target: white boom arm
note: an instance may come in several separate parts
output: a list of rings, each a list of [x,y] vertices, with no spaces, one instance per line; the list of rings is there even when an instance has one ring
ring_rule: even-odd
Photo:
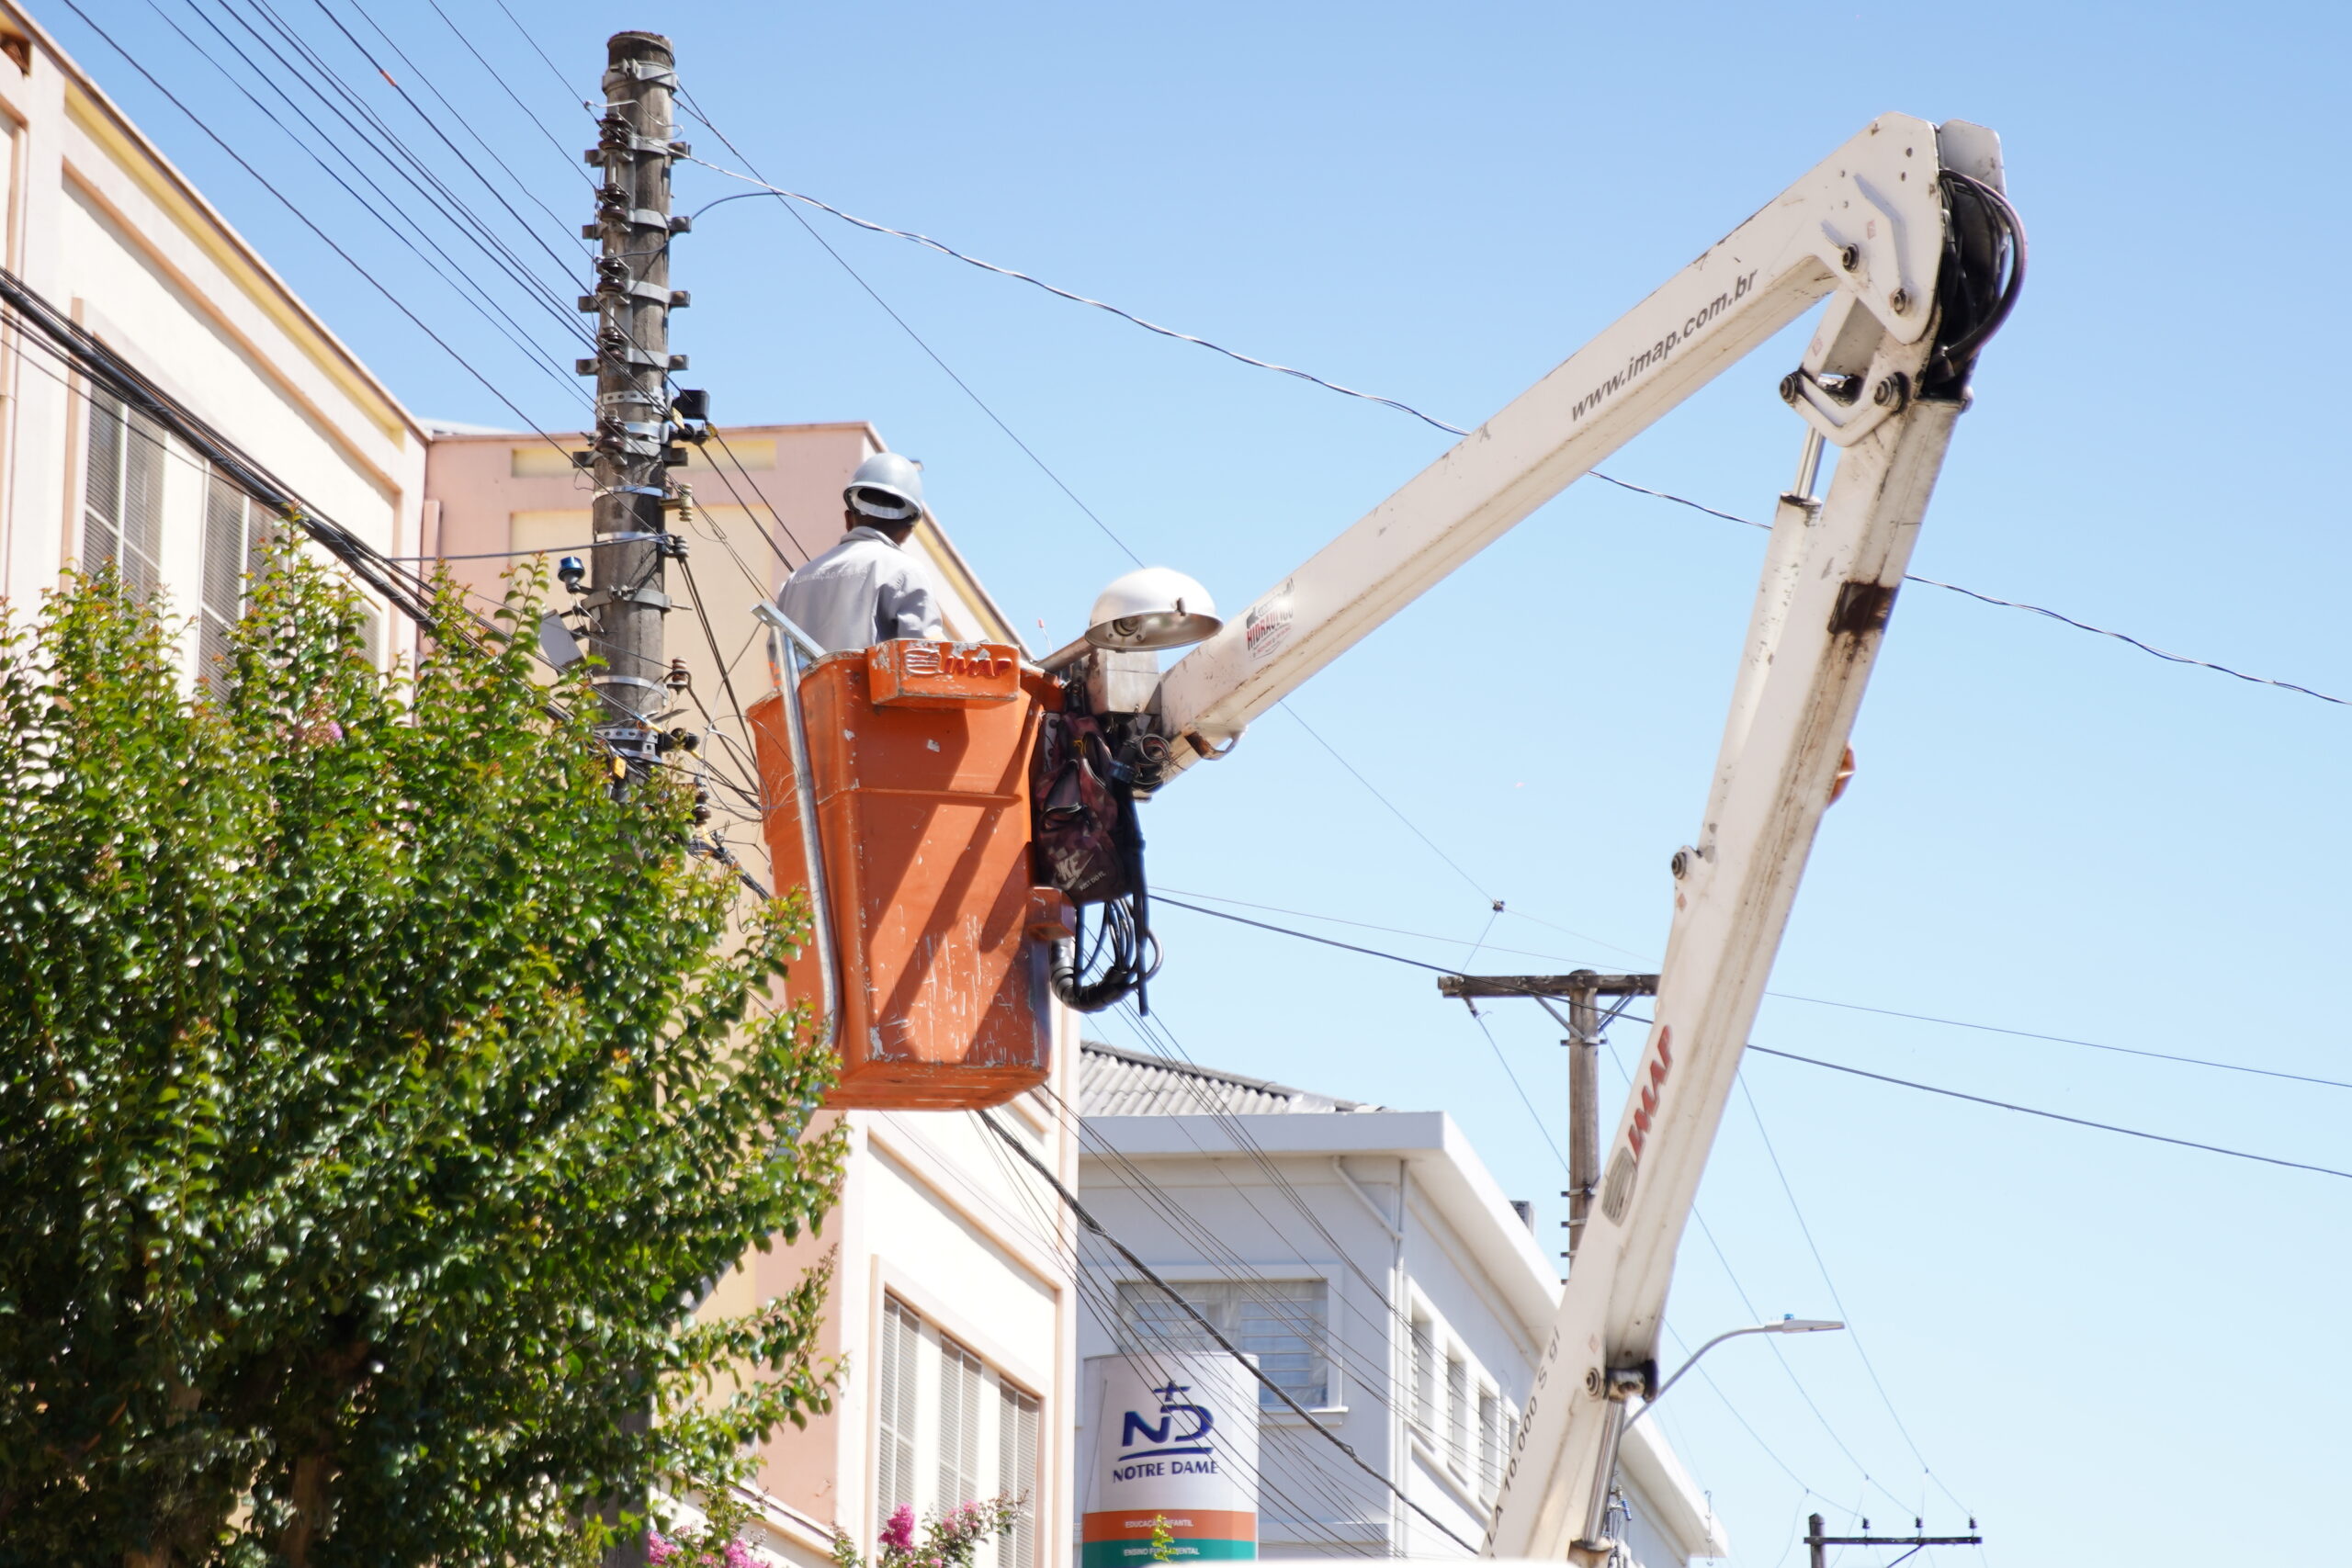
[[[2000,186],[1998,140],[1981,127],[1884,115],[1392,495],[1164,673],[1159,689],[1160,731],[1177,742],[1171,771],[1233,739],[1259,715],[1825,296],[1840,293],[1809,354],[1798,410],[1834,444],[1850,446],[1898,409],[1873,401],[1874,388],[1895,373],[1914,386],[1928,350],[1946,224],[1938,173],[1947,166]],[[1816,377],[1860,376],[1868,390],[1849,405],[1830,395]]]
[[[1956,298],[1953,255],[1969,256],[1940,175],[1948,171],[1996,191],[2002,185],[1997,139],[1981,127],[1883,116],[1387,500],[1163,676],[1159,717],[1181,767],[1232,740],[1249,721],[1815,301],[1837,294],[1784,395],[1839,455],[1827,498],[1781,497],[1710,795],[1696,844],[1674,855],[1674,913],[1653,1025],[1523,1418],[1487,1538],[1490,1555],[1600,1562],[1606,1495],[1630,1398],[1654,1387],[1656,1351],[1678,1246],[1922,515],[1964,398],[1964,362],[1998,314]],[[1952,343],[1957,313],[1973,314],[1965,354]]]

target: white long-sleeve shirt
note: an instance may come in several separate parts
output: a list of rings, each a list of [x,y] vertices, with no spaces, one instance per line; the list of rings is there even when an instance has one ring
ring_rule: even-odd
[[[861,648],[897,638],[943,639],[944,633],[939,602],[923,562],[876,529],[862,525],[850,529],[834,547],[793,571],[776,599],[784,614],[830,653]]]

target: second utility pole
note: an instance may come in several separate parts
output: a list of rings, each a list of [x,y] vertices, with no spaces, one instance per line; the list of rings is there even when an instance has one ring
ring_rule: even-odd
[[[581,305],[597,313],[596,355],[578,367],[596,378],[595,423],[587,464],[594,480],[591,590],[581,606],[588,613],[588,648],[605,661],[592,682],[601,697],[596,732],[627,764],[629,778],[642,779],[656,755],[655,718],[670,700],[663,642],[665,558],[673,553],[662,513],[670,463],[668,373],[685,365],[668,352],[667,312],[685,299],[669,288],[669,237],[685,223],[672,219],[671,164],[685,148],[671,140],[676,74],[671,40],[647,32],[622,32],[610,37],[599,143],[585,159],[604,171],[596,222],[582,229],[582,237],[602,239],[595,289]]]

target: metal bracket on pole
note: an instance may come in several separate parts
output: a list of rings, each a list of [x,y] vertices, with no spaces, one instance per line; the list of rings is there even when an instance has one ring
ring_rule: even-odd
[[[1970,1519],[1970,1535],[1935,1538],[1917,1534],[1912,1537],[1875,1536],[1867,1533],[1868,1518],[1862,1520],[1865,1534],[1845,1537],[1830,1537],[1824,1534],[1825,1521],[1820,1514],[1810,1515],[1804,1542],[1808,1547],[1811,1568],[1826,1568],[1826,1549],[1830,1546],[1905,1546],[1911,1549],[1887,1564],[1891,1568],[1927,1546],[1957,1545],[1981,1546],[1984,1537],[1975,1531],[1975,1520]],[[1915,1517],[1915,1529],[1923,1522]]]
[[[1460,999],[1518,997],[1539,998],[1571,998],[1581,992],[1592,995],[1615,996],[1655,996],[1659,979],[1657,975],[1617,975],[1581,970],[1562,976],[1442,976],[1436,982],[1442,996]]]

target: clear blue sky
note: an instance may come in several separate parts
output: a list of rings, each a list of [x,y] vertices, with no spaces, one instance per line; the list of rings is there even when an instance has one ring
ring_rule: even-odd
[[[1209,336],[1475,423],[1883,109],[1993,125],[2034,243],[2030,291],[1983,365],[1914,566],[2245,669],[2352,694],[2338,605],[2347,568],[2343,398],[2328,368],[2348,331],[2338,159],[2346,23],[2324,6],[628,6],[512,0],[574,85],[571,97],[492,4],[449,12],[564,147],[561,157],[418,0],[365,0],[563,223],[499,185],[560,251],[590,199],[575,171],[606,31],[651,24],[675,36],[688,86],[770,177]],[[1809,1508],[1951,1527],[1962,1515],[1916,1456],[1984,1523],[1992,1565],[2340,1558],[2348,1181],[2165,1148],[1751,1056],[1747,1086],[1907,1441],[1846,1336],[1787,1345],[1811,1408],[1762,1343],[1727,1346],[1696,1383],[1661,1413],[1750,1565],[1802,1562],[1792,1535]],[[1862,772],[1823,833],[1774,980],[1783,992],[2348,1078],[2339,1001],[2350,711],[2154,659],[2043,619],[1915,586],[1905,593],[1856,735]],[[1431,962],[1463,963],[1502,897],[1479,968],[1651,962],[1667,930],[1667,856],[1694,830],[1761,549],[1760,535],[1589,482],[1558,500],[1298,694],[1297,710],[1463,869],[1452,869],[1281,713],[1148,809],[1154,874],[1164,886],[1440,934],[1371,940]],[[1439,433],[817,217],[811,220],[1123,539],[1242,605],[1443,449]],[[726,421],[869,419],[927,468],[936,507],[1005,604],[1059,643],[1125,558],[774,202],[717,209],[675,251],[679,339]],[[1170,910],[1155,1009],[1195,1058],[1351,1097],[1453,1111],[1553,1243],[1562,1174],[1476,1028],[1420,974]],[[2352,1168],[2346,1091],[1772,1000],[1758,1041],[1996,1098],[2281,1156]],[[492,424],[511,416],[54,3],[41,15],[414,409]],[[1762,1313],[1836,1311],[1744,1098],[1735,1098],[1701,1202],[1736,1280],[1694,1231],[1670,1316],[1690,1342]],[[1794,461],[1799,426],[1772,393],[1795,348],[1771,344],[1610,464],[1620,476],[1762,517]],[[420,309],[459,309],[136,0],[82,0],[259,167]],[[468,321],[457,340],[536,420],[574,425],[578,395]],[[1564,1077],[1555,1030],[1528,1008],[1500,1006],[1495,1038],[1556,1129]],[[280,7],[390,117],[407,113],[343,48],[313,0]],[[543,312],[532,334],[564,361],[575,353]],[[688,205],[723,188],[688,170]]]

